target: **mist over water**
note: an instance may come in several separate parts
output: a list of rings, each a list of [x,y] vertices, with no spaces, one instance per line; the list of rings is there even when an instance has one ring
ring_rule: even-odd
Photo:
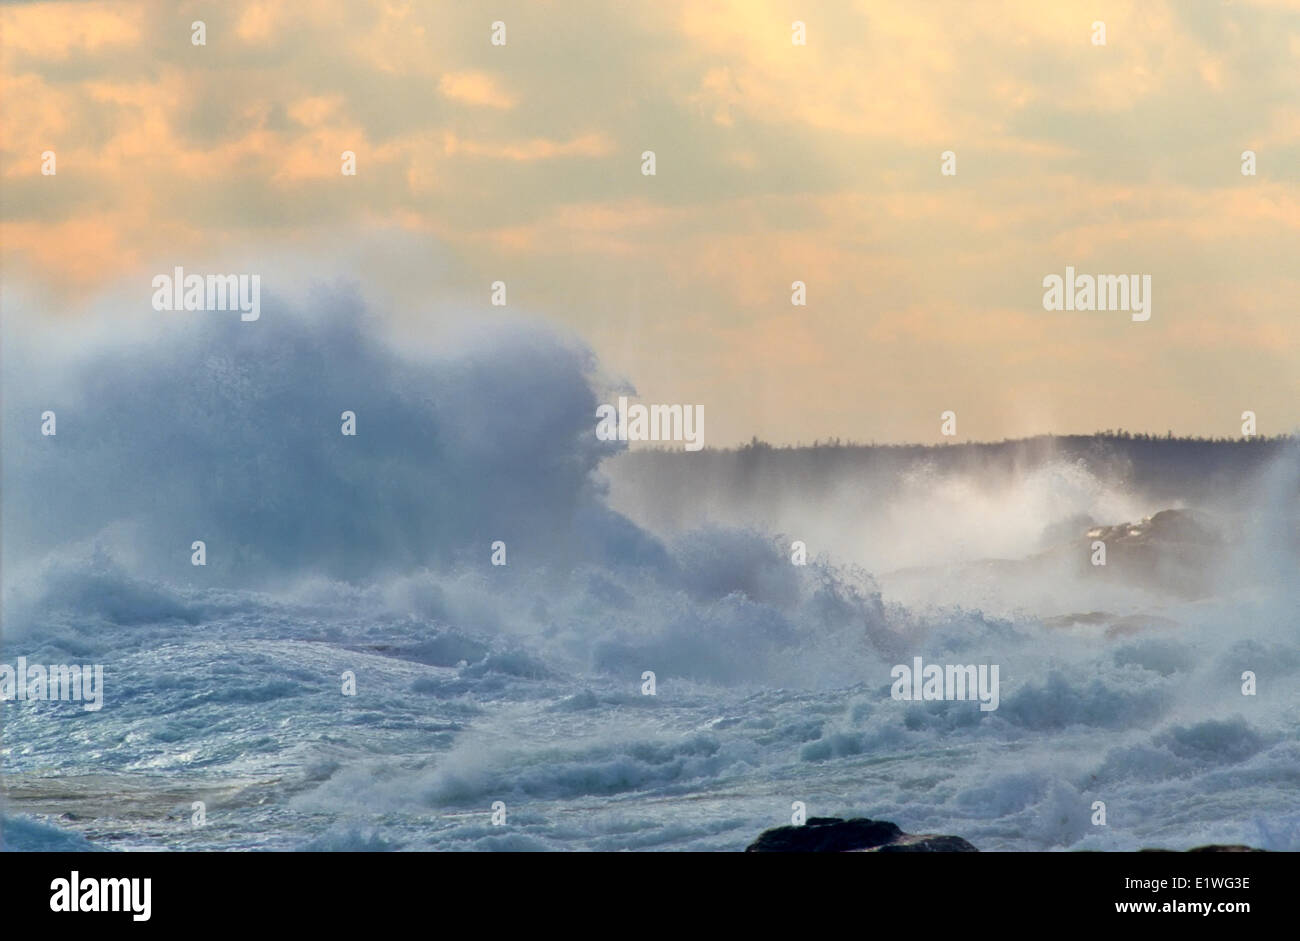
[[[4,368],[4,662],[105,664],[105,708],[89,714],[76,703],[4,703],[5,845],[10,848],[740,849],[804,800],[811,815],[861,814],[966,837],[982,849],[1180,848],[1211,841],[1300,849],[1300,589],[1300,457],[1294,443],[1208,444],[1042,441],[978,448],[643,453],[595,438],[595,408],[614,384],[580,340],[525,321],[480,328],[423,355],[388,338],[357,298],[343,293],[301,312],[268,298],[256,324],[206,314],[177,320],[150,341],[77,347],[7,335]],[[918,656],[935,663],[1000,665],[1000,708],[986,713],[971,702],[892,700],[890,667]],[[1090,565],[1090,529],[1131,524],[1111,535],[1108,565]],[[57,436],[38,434],[43,410],[58,413]],[[791,541],[807,542],[809,564],[791,565]],[[190,825],[191,801],[206,801],[208,824]],[[506,802],[508,826],[490,825],[492,802]],[[1091,825],[1093,801],[1107,802],[1108,826]],[[1258,675],[1258,696],[1241,695],[1243,670]],[[343,411],[356,412],[357,436],[339,434]],[[206,542],[207,565],[191,566],[192,541]],[[340,694],[343,671],[356,673],[357,696]],[[496,540],[506,543],[507,566],[489,564]],[[657,695],[642,695],[643,672],[655,672]]]

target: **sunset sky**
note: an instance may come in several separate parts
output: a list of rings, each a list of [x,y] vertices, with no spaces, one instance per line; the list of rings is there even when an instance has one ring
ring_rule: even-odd
[[[940,441],[940,412],[956,410],[960,440],[1109,429],[1235,436],[1248,408],[1268,435],[1300,427],[1300,2],[762,2],[246,2],[15,3],[3,5],[2,252],[6,318],[55,324],[70,336],[91,319],[183,317],[150,309],[152,275],[170,270],[259,272],[264,296],[300,297],[311,282],[352,282],[401,337],[433,344],[436,327],[503,317],[488,301],[491,282],[507,282],[510,314],[538,317],[581,336],[609,374],[627,378],[643,401],[703,404],[710,447],[749,440]],[[1044,311],[1044,275],[1077,272],[1152,276],[1152,319],[1134,324],[1126,313]],[[807,307],[791,306],[792,281],[807,282]],[[357,153],[357,176],[340,174],[342,151]],[[656,151],[657,176],[641,175],[642,151]],[[1257,152],[1257,176],[1242,175],[1242,150]],[[791,44],[792,21],[807,23],[807,46]],[[956,153],[957,175],[940,175],[940,154]],[[493,21],[506,23],[507,45],[490,44]],[[192,21],[205,21],[206,46],[191,44]],[[41,175],[45,150],[57,154],[57,176]],[[1093,44],[1093,21],[1105,22],[1106,45]]]

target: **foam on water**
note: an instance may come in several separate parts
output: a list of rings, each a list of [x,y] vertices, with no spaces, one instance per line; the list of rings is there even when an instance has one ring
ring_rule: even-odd
[[[106,707],[92,714],[76,703],[4,704],[5,848],[606,849],[739,849],[803,800],[813,815],[862,814],[894,820],[907,830],[959,833],[983,849],[1184,847],[1211,840],[1300,849],[1299,607],[1293,578],[1298,459],[1293,451],[1236,499],[1249,524],[1226,558],[1221,591],[1191,600],[1142,584],[1099,586],[1050,561],[1023,571],[960,566],[1034,557],[1052,525],[1082,516],[1116,523],[1150,511],[1141,495],[1077,462],[1048,461],[1006,480],[919,463],[854,522],[842,499],[855,482],[839,479],[817,503],[746,509],[733,502],[711,521],[654,527],[612,507],[605,471],[630,457],[594,437],[595,406],[608,382],[582,343],[531,324],[490,328],[424,358],[395,350],[353,297],[336,296],[305,315],[269,299],[256,327],[218,319],[182,320],[152,340],[68,351],[39,337],[5,338],[4,662],[105,664]],[[911,661],[1000,664],[1001,708],[982,713],[975,702],[901,702],[890,699],[890,665]],[[1091,600],[1111,616],[1159,618],[1135,634],[1044,622]],[[791,531],[827,534],[808,567],[789,564]],[[22,433],[46,407],[59,412],[57,438]],[[357,412],[358,437],[339,435],[341,411]],[[488,565],[493,540],[508,544],[508,566]],[[206,541],[208,566],[190,566],[192,540]],[[1107,802],[1108,827],[1090,825],[1092,801]],[[206,801],[208,825],[190,826],[191,801]],[[1259,696],[1241,696],[1242,671],[1258,674]],[[490,825],[492,802],[506,802],[508,827]],[[356,674],[358,695],[340,695],[343,671]],[[645,670],[656,672],[657,696],[640,694]]]

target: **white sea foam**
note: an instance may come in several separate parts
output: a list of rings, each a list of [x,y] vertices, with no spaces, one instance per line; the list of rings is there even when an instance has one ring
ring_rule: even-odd
[[[111,352],[27,360],[5,343],[5,657],[105,664],[115,695],[99,714],[7,711],[3,761],[10,794],[7,847],[65,846],[79,830],[122,847],[374,849],[739,849],[802,799],[816,815],[857,813],[894,820],[908,830],[959,833],[984,849],[1181,847],[1211,840],[1300,849],[1296,729],[1300,666],[1295,570],[1296,452],[1226,496],[1244,525],[1217,560],[1222,582],[1206,597],[1181,597],[1154,578],[1101,585],[1046,553],[1080,516],[1111,524],[1154,512],[1150,495],[1102,467],[1053,456],[1008,476],[919,462],[887,488],[873,480],[869,511],[855,515],[852,474],[832,475],[815,500],[793,485],[782,502],[708,499],[712,524],[677,526],[642,510],[671,501],[671,487],[639,477],[640,499],[630,499],[616,444],[596,440],[590,418],[605,381],[581,343],[535,327],[492,330],[423,360],[397,354],[347,296],[303,316],[268,296],[256,332],[207,317]],[[931,663],[999,663],[1001,706],[991,713],[968,701],[895,702],[889,695],[891,665],[918,656]],[[163,831],[105,796],[125,789],[174,823]],[[19,434],[51,402],[62,410],[57,439]],[[78,819],[54,821],[41,794],[53,774]],[[207,826],[194,828],[176,792],[210,796]],[[791,533],[821,545],[808,566],[790,565]],[[358,437],[337,434],[342,409],[358,412]],[[191,540],[206,540],[208,566],[190,565]],[[1095,623],[1044,620],[1069,611],[1101,614]],[[509,565],[489,565],[489,544],[507,542]],[[1089,822],[1094,800],[1108,804],[1107,827]],[[1241,695],[1242,672],[1258,674],[1258,696]],[[491,825],[492,802],[506,803],[508,826]],[[641,695],[642,672],[656,672],[656,695]],[[340,694],[343,672],[356,675],[357,696]],[[609,469],[615,481],[614,510],[601,473]]]

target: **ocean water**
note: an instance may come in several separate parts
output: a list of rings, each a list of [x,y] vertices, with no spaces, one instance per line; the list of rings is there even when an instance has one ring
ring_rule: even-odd
[[[1238,478],[1207,478],[1184,498],[1137,484],[1142,470],[1054,453],[998,473],[933,455],[873,476],[844,469],[783,481],[777,499],[696,454],[642,456],[594,438],[595,409],[613,385],[580,340],[526,322],[479,331],[419,355],[392,345],[356,301],[343,296],[304,312],[268,302],[256,328],[213,317],[180,322],[148,340],[39,349],[17,335],[5,342],[2,663],[102,664],[105,702],[4,702],[2,843],[9,850],[739,850],[804,802],[809,816],[861,815],[892,820],[908,831],[960,834],[984,851],[1177,848],[1218,841],[1300,850],[1300,590],[1296,576],[1300,454],[1280,446]],[[891,697],[892,666],[925,663],[999,665],[999,708],[982,712],[977,701],[901,701]],[[1100,573],[1088,563],[1090,527],[1133,522],[1170,508],[1212,535],[1206,541],[1135,526]],[[38,434],[44,409],[57,411],[57,436]],[[808,541],[808,565],[791,565],[792,540]],[[356,411],[357,436],[339,434],[341,411]],[[700,459],[680,480],[655,468]],[[191,565],[193,540],[206,543],[206,566]],[[504,542],[507,565],[490,564],[495,541]],[[1242,695],[1244,672],[1256,675],[1257,695]]]

